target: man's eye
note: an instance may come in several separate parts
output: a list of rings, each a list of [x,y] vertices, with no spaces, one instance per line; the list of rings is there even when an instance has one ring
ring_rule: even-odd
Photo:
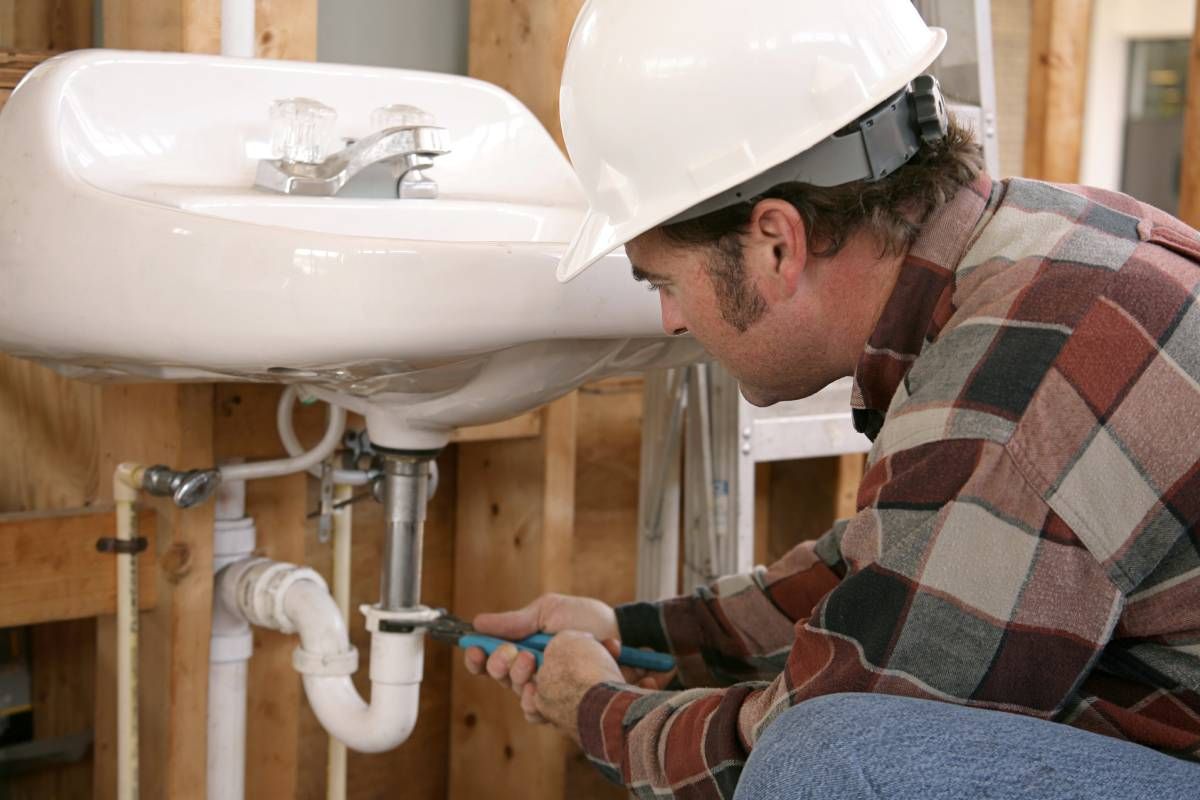
[[[666,288],[666,284],[654,284],[652,283],[647,286],[648,291],[653,292],[659,292],[661,289]]]

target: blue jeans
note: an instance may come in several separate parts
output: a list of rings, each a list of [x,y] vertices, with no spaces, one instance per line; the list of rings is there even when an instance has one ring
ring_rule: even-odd
[[[788,710],[769,726],[752,752],[738,784],[735,800],[799,799],[836,800],[1142,800],[1195,800],[1200,797],[1200,764],[1177,759],[1145,747],[1034,718],[908,698],[868,694],[840,694],[811,699]]]

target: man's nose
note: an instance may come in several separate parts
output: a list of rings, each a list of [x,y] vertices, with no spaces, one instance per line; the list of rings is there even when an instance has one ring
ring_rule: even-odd
[[[665,294],[660,294],[660,300],[662,323],[663,329],[668,335],[675,336],[686,334],[688,330],[676,303]]]

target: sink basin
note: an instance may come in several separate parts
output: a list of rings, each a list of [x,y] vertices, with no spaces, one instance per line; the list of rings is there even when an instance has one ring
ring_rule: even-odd
[[[567,286],[556,283],[556,263],[583,216],[585,202],[568,163],[536,118],[504,90],[473,79],[414,71],[189,55],[95,50],[71,53],[44,63],[21,82],[0,117],[0,348],[87,380],[235,380],[303,383],[320,396],[366,415],[374,442],[402,449],[439,448],[454,426],[496,421],[535,407],[589,380],[617,373],[684,363],[701,355],[694,341],[664,336],[655,297],[630,279],[628,259],[618,252]],[[426,173],[441,189],[437,200],[292,197],[253,188],[257,162],[270,156],[269,104],[294,95],[315,98],[338,110],[338,137],[367,136],[372,109],[396,103],[420,106],[449,131],[452,151]]]

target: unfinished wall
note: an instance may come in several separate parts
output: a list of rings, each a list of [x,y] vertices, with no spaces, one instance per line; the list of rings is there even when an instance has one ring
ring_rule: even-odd
[[[997,131],[1000,153],[1000,177],[1022,174],[1028,88],[1028,75],[1030,46],[1031,0],[991,0],[997,109]]]

